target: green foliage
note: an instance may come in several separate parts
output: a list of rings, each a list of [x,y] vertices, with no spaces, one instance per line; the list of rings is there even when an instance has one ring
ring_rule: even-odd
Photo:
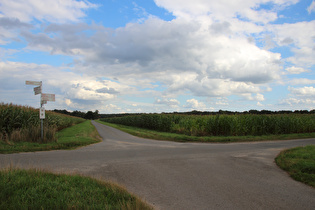
[[[0,103],[0,140],[19,142],[20,141],[37,142],[41,142],[40,135],[40,126],[39,111],[40,110],[25,106],[21,106],[10,104]],[[56,140],[55,136],[55,132],[70,126],[84,121],[84,119],[80,118],[73,117],[48,111],[46,111],[46,117],[44,121],[44,142],[52,141]]]
[[[288,171],[291,177],[298,181],[300,181],[309,185],[315,187],[315,146],[313,145],[309,145],[309,146],[293,148],[293,149],[286,150],[280,153],[275,159],[278,166],[284,170]]]
[[[263,115],[251,114],[237,114],[233,115],[221,114],[200,116],[202,115],[189,115],[167,114],[146,114],[130,115],[121,117],[105,118],[101,119],[102,121],[130,126],[155,130],[160,131],[177,133],[195,136],[243,136],[250,135],[254,136],[261,135],[272,135],[315,132],[315,114],[296,114],[292,113],[290,114],[267,114]]]
[[[77,175],[71,175],[54,174],[36,170],[5,169],[5,170],[0,171],[0,209],[151,209],[149,206],[136,197],[130,194],[124,189],[114,184],[90,178]]]

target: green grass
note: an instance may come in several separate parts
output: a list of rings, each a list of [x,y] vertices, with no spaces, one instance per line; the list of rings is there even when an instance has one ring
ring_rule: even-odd
[[[33,169],[31,170],[25,170],[8,168],[0,171],[0,209],[152,209],[149,205],[143,202],[138,198],[130,194],[123,188],[111,183],[77,175],[69,175],[55,174]]]
[[[118,124],[109,123],[102,121],[98,120],[97,122],[116,128],[120,130],[128,133],[132,135],[144,138],[159,140],[167,140],[181,142],[202,142],[217,143],[240,142],[262,141],[279,140],[299,139],[310,138],[315,138],[315,133],[310,133],[288,134],[271,135],[251,136],[250,135],[244,136],[193,136],[181,134],[172,133],[168,132],[163,132],[135,127],[130,126],[126,126]]]
[[[296,180],[304,183],[313,187],[315,187],[315,145],[311,145],[303,147],[298,147],[291,149],[286,150],[281,152],[276,158],[275,160],[278,166],[289,173],[292,178]]]
[[[4,154],[11,153],[24,152],[45,151],[50,150],[69,149],[73,149],[82,146],[84,146],[102,141],[95,127],[91,123],[91,121],[84,121],[84,122],[64,129],[58,132],[57,133],[57,142],[42,143],[20,142],[5,142],[0,140],[0,153]]]

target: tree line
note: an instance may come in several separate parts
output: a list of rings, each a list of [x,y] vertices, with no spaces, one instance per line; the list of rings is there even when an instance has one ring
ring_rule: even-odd
[[[68,115],[72,116],[79,117],[86,119],[92,120],[99,119],[100,117],[99,111],[98,110],[85,112],[79,111],[77,110],[70,112],[64,109],[65,110],[61,110],[55,109],[52,111],[59,113]]]
[[[252,110],[240,112],[238,111],[229,111],[225,110],[213,111],[199,111],[195,110],[187,112],[162,112],[162,114],[169,114],[188,115],[214,115],[223,114],[227,115],[246,114],[254,114],[258,115],[275,114],[315,114],[315,109],[311,110],[294,110],[296,111],[288,110],[281,110],[277,111],[265,110]],[[99,114],[100,118],[105,118],[120,117],[134,115],[140,115],[144,113],[118,113],[116,114]],[[155,113],[150,113],[153,114],[157,114]]]

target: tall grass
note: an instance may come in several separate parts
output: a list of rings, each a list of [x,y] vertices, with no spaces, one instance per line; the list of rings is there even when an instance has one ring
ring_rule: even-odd
[[[131,115],[122,117],[108,118],[100,119],[106,122],[138,127],[160,131],[170,132],[195,136],[242,136],[251,135],[255,136],[260,135],[285,134],[302,133],[308,133],[315,132],[315,114],[266,114],[264,115],[248,114],[228,115],[224,114],[201,116],[193,115],[160,114],[144,114],[140,115]]]
[[[21,141],[34,142],[41,142],[39,110],[31,107],[0,103],[0,140],[3,140],[9,143],[10,141],[17,142]],[[84,119],[69,116],[55,113],[54,112],[46,111],[46,117],[44,121],[44,142],[49,142],[56,141],[55,132],[62,129],[70,126],[84,121]]]

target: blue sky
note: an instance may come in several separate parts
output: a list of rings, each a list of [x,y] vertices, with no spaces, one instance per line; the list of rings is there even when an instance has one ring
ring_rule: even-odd
[[[51,0],[0,0],[0,102],[39,107],[39,96],[33,94],[33,87],[25,85],[25,80],[43,81],[43,93],[56,93],[56,100],[45,105],[46,109],[60,109],[88,111],[97,109],[102,113],[144,112],[148,113],[198,110],[205,111],[216,111],[220,110],[243,111],[252,109],[263,110],[310,110],[315,109],[315,2],[311,0],[224,0],[218,1],[190,0],[86,0],[82,1],[68,0],[59,1]]]

